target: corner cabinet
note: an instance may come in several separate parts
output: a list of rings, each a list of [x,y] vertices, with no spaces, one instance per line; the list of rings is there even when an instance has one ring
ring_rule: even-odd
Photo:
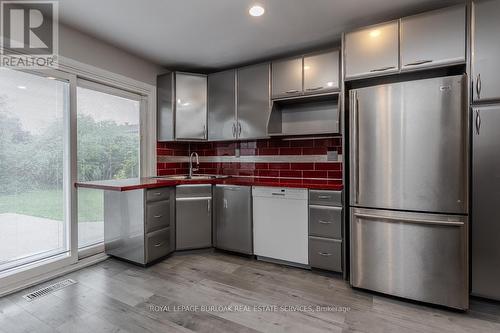
[[[236,70],[233,69],[208,75],[208,141],[227,140],[231,140],[236,138]]]
[[[237,139],[254,139],[267,137],[267,126],[271,110],[270,99],[270,65],[266,63],[241,68],[237,70]]]
[[[207,137],[207,76],[199,74],[173,72],[159,76],[157,80],[158,106],[158,141],[189,140],[205,140]]]
[[[209,89],[208,100],[209,109],[208,114],[208,123],[209,133],[208,137],[209,141],[244,139],[255,139],[267,137],[267,128],[270,112],[270,63],[265,63],[212,74],[208,76]]]
[[[345,62],[346,78],[350,79],[398,72],[399,68],[399,21],[393,21],[364,28],[345,34]]]
[[[432,67],[465,63],[466,29],[466,11],[464,5],[457,6],[433,11],[413,16],[407,17],[401,19],[401,70],[411,70],[423,67]]]
[[[473,90],[473,98],[475,102],[485,101],[500,100],[500,44],[497,37],[500,36],[500,0],[482,0],[473,2],[472,13],[472,68]]]

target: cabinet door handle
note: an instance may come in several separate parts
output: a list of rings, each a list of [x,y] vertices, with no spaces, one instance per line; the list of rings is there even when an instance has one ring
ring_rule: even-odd
[[[155,215],[154,218],[160,218],[163,216],[161,215]]]
[[[481,120],[480,111],[478,110],[477,109],[476,114],[475,126],[476,128],[476,134],[479,135],[480,133],[481,124]]]
[[[210,213],[211,211],[211,200],[207,200],[207,212]]]
[[[300,91],[298,90],[287,90],[289,91],[284,92],[288,94],[297,93]]]
[[[393,66],[390,66],[381,68],[377,69],[373,69],[369,71],[371,72],[378,72],[385,71],[390,69],[394,69],[397,67]]]
[[[405,64],[405,66],[414,66],[433,62],[433,60],[420,60],[410,63]]]
[[[153,246],[155,247],[160,247],[164,245],[165,243],[165,241],[158,243]]]
[[[285,193],[272,193],[273,196],[285,196]]]
[[[319,255],[324,256],[330,256],[333,254],[321,252],[318,252]]]
[[[476,84],[476,91],[478,99],[480,99],[480,96],[482,87],[481,76],[480,74],[477,75]]]
[[[330,224],[333,222],[329,221],[319,220],[318,222],[321,224]]]
[[[308,88],[305,90],[309,91],[313,91],[320,90],[324,88],[323,86],[319,86],[319,87],[312,88]]]
[[[241,136],[242,128],[241,124],[238,120],[238,137],[240,137]]]
[[[236,125],[234,122],[232,125],[232,133],[233,137],[236,137]]]

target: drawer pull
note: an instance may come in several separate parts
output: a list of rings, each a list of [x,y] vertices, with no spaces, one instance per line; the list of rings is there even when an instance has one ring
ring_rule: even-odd
[[[373,69],[369,71],[371,72],[380,72],[392,69],[394,69],[397,67],[393,66],[389,66],[387,67],[380,68],[378,69]]]
[[[331,196],[329,195],[320,195],[319,194],[318,199],[331,199]]]
[[[324,256],[330,256],[333,254],[330,253],[318,252],[319,255]]]
[[[160,196],[163,194],[160,192],[155,192],[154,195],[156,196]]]
[[[286,91],[285,93],[290,94],[294,93],[298,93],[300,91],[298,90],[288,90],[290,91]]]
[[[433,60],[420,60],[410,63],[405,64],[405,66],[413,66],[429,63],[433,62]]]
[[[163,216],[161,215],[155,215],[154,218],[160,218]]]
[[[308,88],[305,90],[309,91],[313,91],[320,90],[324,88],[323,86],[319,86],[319,87],[312,88]]]
[[[285,196],[285,193],[272,193],[273,196]]]
[[[333,222],[329,221],[319,220],[318,222],[321,224],[330,224]]]
[[[165,241],[164,241],[162,242],[161,242],[157,244],[154,245],[154,247],[160,247],[164,245],[165,243]]]

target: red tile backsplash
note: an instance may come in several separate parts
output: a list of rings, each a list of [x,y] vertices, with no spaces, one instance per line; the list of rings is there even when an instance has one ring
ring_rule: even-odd
[[[277,139],[259,140],[236,142],[208,142],[204,143],[172,142],[158,142],[157,147],[158,161],[157,165],[158,175],[181,174],[188,173],[189,164],[187,162],[190,151],[195,151],[202,157],[235,156],[238,148],[241,156],[247,157],[252,156],[279,156],[290,155],[290,162],[217,162],[201,162],[198,173],[249,176],[289,178],[307,178],[342,179],[342,162],[294,162],[295,156],[314,155],[325,155],[330,151],[342,152],[342,138],[324,138],[291,140]]]

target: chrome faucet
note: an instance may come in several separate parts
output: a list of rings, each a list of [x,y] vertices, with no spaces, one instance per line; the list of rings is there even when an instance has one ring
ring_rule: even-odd
[[[193,171],[198,171],[199,169],[199,157],[197,153],[196,152],[192,152],[190,155],[189,160],[189,178],[192,178],[193,176]],[[196,160],[196,168],[193,168],[193,156],[195,156]]]

